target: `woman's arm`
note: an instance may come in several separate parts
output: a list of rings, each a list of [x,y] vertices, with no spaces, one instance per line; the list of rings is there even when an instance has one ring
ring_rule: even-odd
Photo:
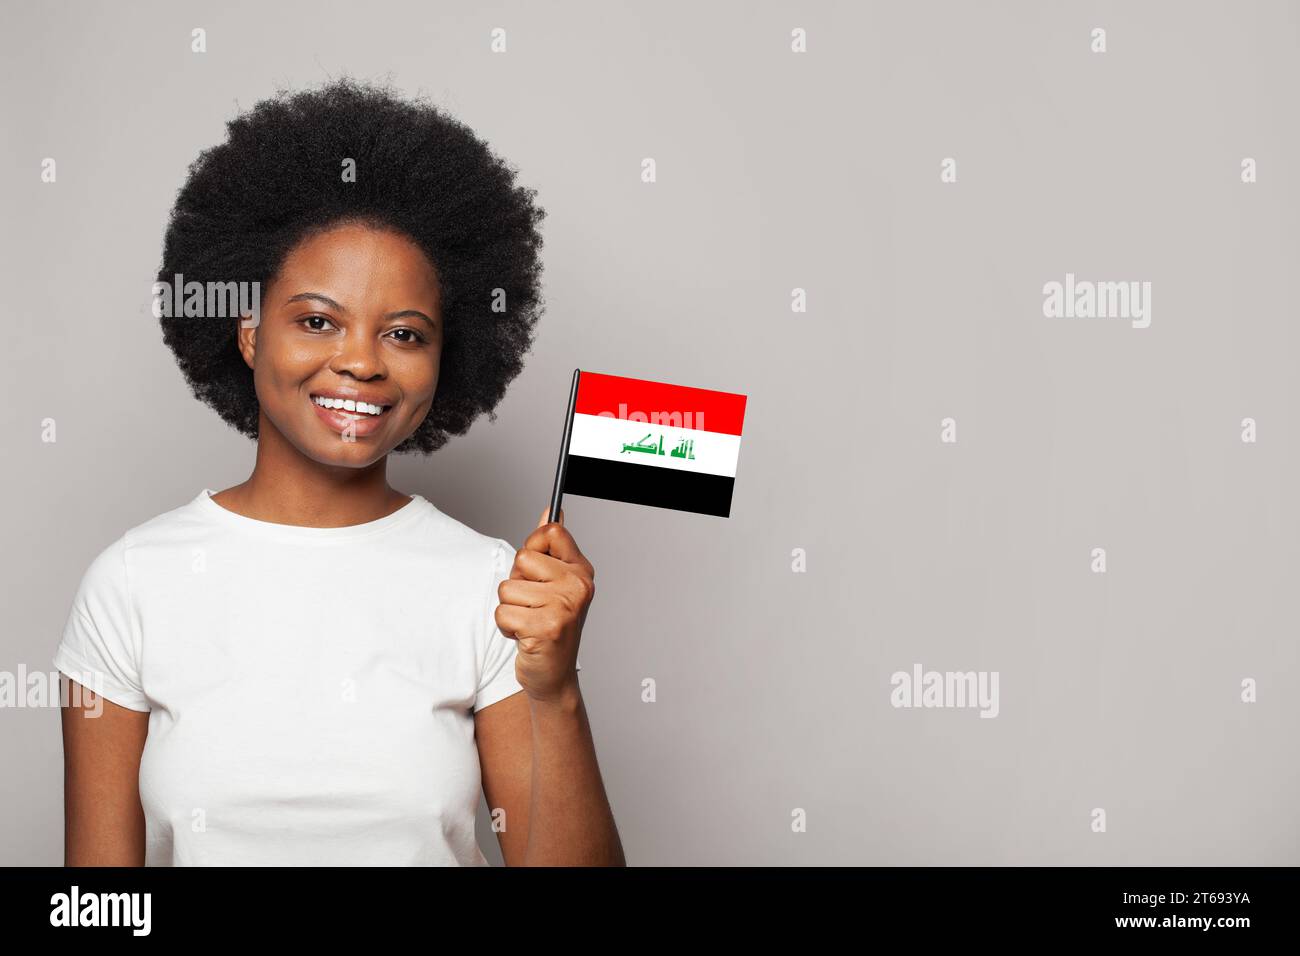
[[[145,861],[145,821],[138,788],[139,765],[148,729],[149,713],[129,709],[109,701],[65,677],[69,684],[68,704],[61,708],[64,749],[65,866],[143,866]]]
[[[537,526],[516,555],[510,577],[499,582],[495,621],[502,634],[517,641],[516,676],[524,691],[484,707],[475,716],[485,794],[491,808],[506,809],[506,829],[499,837],[507,865],[627,865],[598,767],[592,735],[578,681],[576,662],[583,624],[595,593],[594,569],[563,524],[563,509],[555,522],[548,522],[549,508],[542,511]]]
[[[622,846],[598,767],[591,731],[579,688],[575,684],[572,693],[554,701],[532,701],[526,693],[517,693],[484,708],[475,715],[475,732],[480,758],[484,791],[490,811],[504,810],[505,829],[497,833],[506,865],[626,865]]]

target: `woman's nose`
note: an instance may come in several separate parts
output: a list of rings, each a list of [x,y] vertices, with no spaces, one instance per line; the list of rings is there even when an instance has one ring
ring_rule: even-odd
[[[357,379],[364,380],[383,374],[384,369],[376,336],[373,331],[362,326],[352,325],[342,337],[340,346],[330,367],[336,372],[346,371]]]

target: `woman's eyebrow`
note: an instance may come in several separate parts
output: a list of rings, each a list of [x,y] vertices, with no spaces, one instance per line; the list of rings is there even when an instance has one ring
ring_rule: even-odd
[[[324,303],[328,306],[340,312],[347,311],[341,305],[329,297],[319,293],[311,292],[303,292],[295,295],[286,300],[286,305],[295,302],[309,300],[316,300]]]
[[[431,328],[436,330],[436,325],[427,315],[417,310],[408,309],[387,314],[388,319],[402,318],[407,317],[416,317],[424,320]]]
[[[300,301],[311,300],[319,301],[340,312],[348,311],[333,299],[321,293],[309,292],[303,292],[295,295],[286,300],[286,304]],[[423,319],[430,327],[436,331],[436,325],[431,318],[424,313],[413,309],[390,312],[385,318],[390,319],[412,317]]]

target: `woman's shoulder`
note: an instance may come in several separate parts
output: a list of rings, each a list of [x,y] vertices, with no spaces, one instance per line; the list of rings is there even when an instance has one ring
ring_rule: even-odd
[[[420,497],[430,519],[429,525],[432,536],[446,546],[461,549],[467,552],[481,554],[495,560],[499,559],[502,553],[509,553],[512,558],[516,549],[508,540],[476,529],[470,525],[444,512],[427,499]]]
[[[172,543],[185,538],[192,538],[196,528],[203,523],[203,498],[209,494],[205,488],[199,495],[129,527],[113,545],[124,550],[130,550],[144,545]]]
[[[89,564],[88,573],[92,574],[118,566],[123,562],[127,553],[134,548],[166,536],[193,521],[195,499],[128,527],[108,543],[99,545]]]

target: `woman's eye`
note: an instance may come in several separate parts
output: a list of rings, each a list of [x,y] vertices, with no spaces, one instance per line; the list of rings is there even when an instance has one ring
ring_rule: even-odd
[[[327,326],[333,327],[332,321],[325,316],[317,315],[310,315],[296,320],[311,332],[324,332],[328,329],[313,323],[323,323]],[[427,342],[426,338],[414,329],[404,327],[392,330],[391,334],[402,333],[409,337],[400,337],[396,340],[404,344],[419,343]]]
[[[318,321],[332,325],[329,319],[323,316],[317,315],[312,315],[299,320],[300,323],[303,324],[312,331],[325,331],[322,329],[308,324]]]

